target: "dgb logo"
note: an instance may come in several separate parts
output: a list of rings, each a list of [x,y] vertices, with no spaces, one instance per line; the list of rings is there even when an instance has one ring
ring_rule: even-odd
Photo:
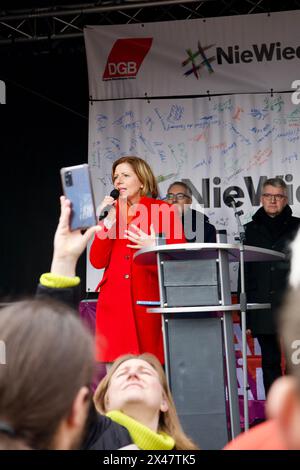
[[[129,61],[131,62],[125,63],[127,62],[113,63],[108,63],[108,68],[110,77],[115,77],[116,75],[124,77],[125,76],[129,77],[130,76],[136,75],[137,71],[137,66],[135,62]]]
[[[118,39],[114,44],[108,57],[102,80],[107,80],[131,78],[136,78],[138,72],[143,61],[151,47],[153,39],[151,38],[127,38],[123,39]]]

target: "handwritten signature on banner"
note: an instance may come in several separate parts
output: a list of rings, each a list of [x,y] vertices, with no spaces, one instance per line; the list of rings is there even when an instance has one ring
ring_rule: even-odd
[[[289,142],[295,143],[295,142],[299,141],[300,137],[300,128],[293,128],[295,129],[290,129],[286,131],[282,132],[280,132],[276,135],[274,140],[281,139],[283,138]]]
[[[183,117],[184,113],[184,108],[183,106],[175,105],[175,104],[171,106],[171,108],[169,114],[166,119],[168,122],[172,123],[180,121]]]
[[[229,223],[229,217],[220,216],[222,217],[215,219],[215,225],[219,228],[224,228],[228,227]]]
[[[135,113],[131,110],[127,111],[120,116],[117,120],[113,121],[112,125],[117,127],[118,126],[124,129],[125,130],[130,129],[128,130],[136,129],[140,128],[142,124],[141,120],[137,119],[136,121],[135,117]]]
[[[281,162],[283,164],[287,164],[285,163],[291,164],[296,161],[299,161],[299,157],[298,153],[294,152],[292,154],[285,156],[282,157]]]
[[[156,107],[154,110],[158,118],[162,128],[162,130],[167,132],[176,130],[179,131],[185,131],[191,129],[207,129],[215,125],[220,125],[221,122],[217,114],[212,114],[206,115],[196,118],[194,122],[185,121],[183,120],[184,114],[184,109],[183,107],[175,113],[175,112],[170,110],[168,113],[164,113]],[[174,106],[172,104],[171,110]]]
[[[212,164],[212,156],[207,157],[209,158],[204,158],[202,159],[193,166],[193,170],[194,169],[205,166],[208,167]]]
[[[270,112],[274,113],[281,113],[283,109],[284,105],[284,101],[280,95],[277,97],[268,97],[264,98],[262,108],[257,108],[259,107],[253,108],[251,109],[250,114],[253,118],[260,120],[264,120],[265,118],[270,116]]]
[[[221,103],[215,103],[217,104],[213,105],[213,110],[218,112],[222,112],[227,111],[227,110],[232,111],[234,106],[232,100],[232,98],[229,98],[224,101],[219,102]]]
[[[230,127],[230,129],[236,138],[240,141],[246,144],[247,145],[251,145],[250,139],[244,136],[235,126],[231,124]]]
[[[283,113],[279,116],[274,119],[273,123],[279,126],[287,125],[290,127],[300,127],[300,109],[299,107],[288,113]]]
[[[264,100],[264,110],[269,111],[276,112],[278,113],[282,111],[284,105],[284,101],[281,95],[274,97],[265,97]]]
[[[235,172],[240,168],[241,168],[242,162],[243,159],[238,157],[238,156],[233,157],[235,158],[225,159],[224,162],[224,168],[226,175],[230,176],[229,175],[230,173],[234,173]]]
[[[262,166],[264,163],[268,162],[269,159],[272,155],[272,148],[266,147],[268,148],[266,148],[262,150],[258,150],[254,155],[250,157],[248,166],[246,167],[247,171],[254,167]]]

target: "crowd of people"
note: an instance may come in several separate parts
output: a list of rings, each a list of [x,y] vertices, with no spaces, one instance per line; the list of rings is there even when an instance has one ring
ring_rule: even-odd
[[[164,201],[157,198],[158,189],[152,170],[145,161],[137,157],[123,157],[112,164],[112,183],[119,192],[118,200],[106,195],[100,206],[100,210],[110,206],[107,217],[84,232],[70,230],[71,202],[62,195],[60,217],[54,240],[54,248],[50,272],[41,276],[35,299],[17,302],[0,310],[0,335],[7,348],[7,364],[0,367],[0,449],[82,449],[105,450],[129,449],[156,450],[197,450],[197,446],[182,429],[163,368],[164,356],[160,318],[146,314],[146,307],[136,304],[138,299],[159,300],[156,265],[137,265],[132,257],[139,248],[155,246],[157,237],[163,234],[167,244],[194,242],[215,243],[217,231],[205,215],[191,208],[192,196],[190,188],[182,181],[171,183]],[[300,449],[299,430],[300,426],[299,359],[295,351],[300,341],[300,323],[297,312],[300,299],[299,259],[300,255],[300,219],[293,217],[288,201],[286,184],[279,177],[266,180],[262,188],[261,206],[245,229],[247,244],[284,252],[287,256],[285,262],[260,263],[259,267],[254,263],[246,267],[246,285],[249,302],[271,302],[271,309],[263,314],[247,314],[248,333],[257,337],[262,351],[263,378],[267,397],[267,422],[242,435],[227,445],[227,449]],[[94,340],[78,318],[77,309],[80,297],[80,279],[76,275],[76,262],[93,237],[89,258],[93,266],[106,269],[99,286],[100,292],[97,308],[96,333],[96,358],[94,352]],[[95,360],[107,363],[107,373],[92,396],[91,385],[95,371]],[[287,367],[286,375],[282,377],[280,365],[281,353],[279,338],[283,343]]]
[[[37,290],[36,299],[14,304],[1,310],[1,329],[3,340],[7,345],[9,363],[0,369],[0,449],[83,449],[104,450],[133,449],[154,450],[197,449],[196,445],[186,436],[181,428],[164,373],[159,361],[152,354],[121,356],[96,391],[93,403],[90,391],[94,370],[93,341],[85,327],[79,320],[75,308],[77,304],[80,280],[75,276],[77,260],[94,234],[104,229],[100,226],[92,227],[82,234],[80,230],[70,232],[69,223],[71,212],[71,203],[62,195],[61,200],[61,215],[54,239],[54,249],[50,272],[42,275]],[[129,362],[130,366],[122,380],[114,381],[115,371]],[[107,407],[106,412],[98,413],[104,403]],[[114,382],[114,393],[110,393],[111,382]],[[101,406],[101,386],[104,399]],[[143,429],[145,438],[140,438]]]

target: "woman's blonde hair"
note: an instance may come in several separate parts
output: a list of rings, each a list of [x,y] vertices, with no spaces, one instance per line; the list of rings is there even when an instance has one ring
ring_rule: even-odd
[[[175,450],[194,450],[198,448],[185,434],[180,424],[173,399],[169,388],[163,368],[157,358],[153,354],[145,353],[140,355],[129,354],[119,357],[113,364],[106,375],[99,384],[94,395],[94,400],[95,406],[99,413],[104,414],[107,412],[105,405],[106,396],[112,376],[122,363],[131,359],[139,359],[144,361],[151,365],[155,369],[158,374],[160,382],[164,392],[165,398],[168,404],[168,410],[165,412],[160,412],[158,431],[162,431],[166,433],[175,440]]]
[[[119,164],[125,163],[130,164],[141,183],[142,183],[143,187],[141,190],[141,196],[149,196],[157,199],[158,193],[158,188],[157,184],[156,179],[148,163],[142,159],[138,157],[134,156],[125,156],[120,158],[113,163],[112,170],[112,181],[114,181],[114,175],[116,168]]]

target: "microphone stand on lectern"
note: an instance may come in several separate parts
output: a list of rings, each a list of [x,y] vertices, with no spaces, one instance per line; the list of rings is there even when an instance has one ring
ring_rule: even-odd
[[[244,254],[244,250],[245,232],[244,227],[241,222],[240,217],[243,213],[243,211],[238,211],[236,205],[235,201],[232,196],[228,196],[225,201],[225,203],[233,208],[237,224],[239,237],[234,238],[239,241],[240,261],[240,281],[241,285],[240,292],[240,297],[239,299],[241,316],[242,338],[242,352],[243,374],[243,390],[244,412],[244,429],[245,431],[249,429],[249,419],[248,396],[249,384],[248,384],[247,361],[247,347],[246,324],[247,301],[245,287],[245,275]]]

